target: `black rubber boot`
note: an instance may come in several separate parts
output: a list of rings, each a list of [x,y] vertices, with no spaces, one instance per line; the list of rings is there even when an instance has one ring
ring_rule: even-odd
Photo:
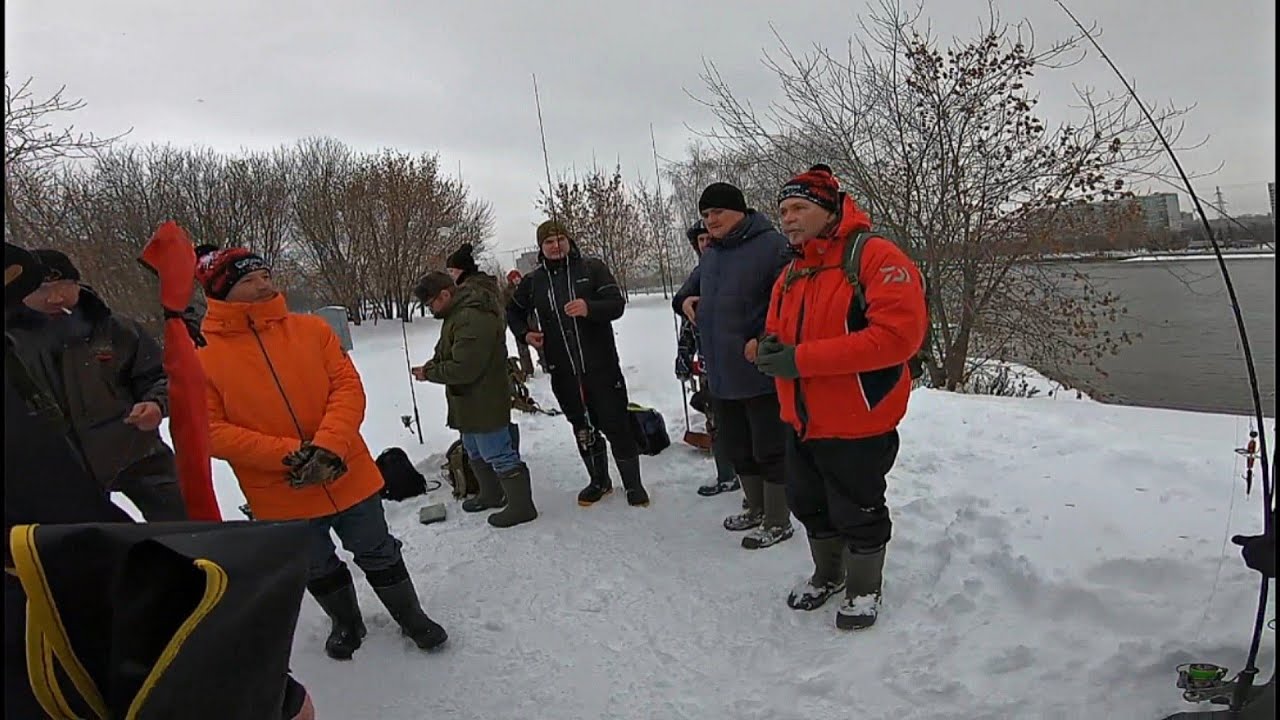
[[[401,559],[397,564],[385,570],[366,573],[366,576],[378,597],[406,636],[410,637],[420,649],[428,650],[441,646],[448,638],[446,631],[438,624],[429,618],[422,608],[417,594],[403,561]]]
[[[815,538],[811,536],[807,539],[814,564],[814,572],[811,577],[798,585],[791,592],[787,601],[788,606],[794,609],[809,611],[819,608],[835,595],[845,589],[845,572],[843,555],[845,543],[842,537]]]
[[[506,508],[489,516],[487,521],[494,527],[505,528],[531,521],[537,518],[538,514],[532,498],[530,474],[526,464],[520,463],[517,468],[498,477],[508,500]]]
[[[580,454],[587,469],[590,480],[588,484],[578,495],[578,502],[580,506],[588,507],[596,503],[612,492],[613,486],[609,476],[608,457],[605,443],[602,437],[597,433],[590,444],[586,449],[580,449]]]
[[[885,556],[885,545],[877,549],[869,551],[855,551],[847,546],[844,550],[844,561],[846,581],[846,597],[836,614],[836,625],[841,630],[861,630],[869,628],[876,622],[882,595],[882,573]]]
[[[640,460],[637,456],[629,459],[615,459],[619,469],[620,478],[626,493],[628,504],[635,507],[647,507],[650,502],[649,496],[641,481]]]
[[[500,508],[506,505],[506,499],[505,494],[497,476],[491,465],[483,461],[471,460],[470,465],[479,487],[478,496],[465,500],[462,504],[462,509],[466,512],[478,512],[490,509]]]
[[[331,658],[339,660],[349,660],[361,645],[367,631],[363,621],[350,571],[344,563],[340,568],[321,578],[308,582],[307,589],[331,620],[331,631],[326,641],[325,652]]]

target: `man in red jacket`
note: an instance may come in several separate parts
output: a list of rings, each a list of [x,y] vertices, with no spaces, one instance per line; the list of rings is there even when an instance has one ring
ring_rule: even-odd
[[[920,348],[928,323],[922,277],[913,262],[892,241],[870,234],[871,220],[840,188],[829,167],[817,165],[783,185],[778,197],[783,229],[796,256],[774,285],[764,339],[758,347],[757,368],[776,379],[782,418],[790,427],[786,457],[789,506],[806,528],[816,572],[792,591],[787,602],[794,609],[815,610],[843,588],[846,595],[835,622],[840,629],[864,629],[875,623],[880,603],[882,567],[892,527],[885,499],[886,475],[895,461],[899,445],[897,426],[905,414],[912,383],[907,364]],[[847,244],[862,240],[856,287],[845,270]]]

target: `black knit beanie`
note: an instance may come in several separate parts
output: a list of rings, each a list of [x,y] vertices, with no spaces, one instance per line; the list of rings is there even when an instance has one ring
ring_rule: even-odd
[[[698,208],[700,212],[712,209],[721,209],[747,213],[748,209],[745,198],[741,190],[732,184],[722,182],[718,182],[710,185],[703,191],[699,199]]]
[[[59,251],[51,249],[38,249],[31,252],[44,268],[43,282],[52,282],[64,280],[81,281],[81,275],[68,256]]]
[[[477,273],[479,270],[473,255],[473,247],[470,243],[465,243],[446,258],[446,268],[456,269],[461,271],[465,275]]]
[[[700,220],[689,228],[686,232],[686,237],[692,246],[695,252],[699,252],[698,239],[700,235],[707,233],[704,223]]]

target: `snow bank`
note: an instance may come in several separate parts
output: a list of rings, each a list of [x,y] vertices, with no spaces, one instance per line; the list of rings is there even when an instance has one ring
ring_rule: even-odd
[[[1211,260],[1216,261],[1217,256],[1211,253],[1206,254],[1176,254],[1139,256],[1122,259],[1117,262],[1127,263],[1156,262],[1178,262],[1204,260]],[[1270,259],[1274,260],[1276,256],[1274,252],[1255,253],[1245,252],[1226,252],[1223,257],[1228,260],[1255,259]]]
[[[371,635],[352,663],[337,663],[322,655],[328,623],[312,600],[304,600],[291,667],[314,694],[321,717],[402,720],[425,718],[724,718],[774,720],[825,718],[1151,718],[1186,708],[1174,686],[1176,664],[1197,658],[1239,669],[1246,653],[1258,585],[1226,537],[1261,531],[1260,495],[1243,496],[1242,463],[1232,450],[1247,441],[1247,419],[1076,402],[968,396],[918,389],[913,397],[889,494],[895,525],[886,566],[885,609],[876,628],[854,636],[834,630],[834,603],[809,614],[785,607],[786,590],[811,569],[803,535],[767,551],[747,551],[719,523],[739,507],[740,497],[700,498],[693,490],[715,472],[710,458],[678,443],[685,426],[679,389],[672,377],[673,323],[662,297],[640,297],[616,327],[632,398],[662,411],[676,445],[642,464],[654,501],[649,509],[630,509],[618,492],[595,508],[581,509],[573,498],[586,479],[563,418],[519,416],[541,517],[529,525],[498,532],[449,501],[449,520],[429,527],[415,523],[419,506],[448,498],[448,489],[386,508],[428,610],[452,635],[446,650],[428,655],[410,647],[365,584],[358,584]],[[421,447],[398,419],[411,411],[399,325],[355,328],[353,354],[370,396],[364,432],[375,453],[393,444],[434,465],[454,436],[443,425],[444,395],[436,386],[416,386],[427,443]],[[415,363],[429,355],[439,323],[419,319],[409,330]],[[229,518],[243,500],[226,466],[217,463],[217,491]],[[530,390],[544,405],[555,405],[545,378],[537,377]],[[1265,678],[1275,661],[1270,630],[1261,659]]]

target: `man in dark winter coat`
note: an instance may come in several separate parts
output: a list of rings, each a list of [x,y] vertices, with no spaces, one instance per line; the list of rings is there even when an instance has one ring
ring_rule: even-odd
[[[695,394],[698,400],[694,409],[704,413],[707,419],[707,431],[711,436],[711,445],[716,468],[716,480],[698,488],[698,495],[709,497],[739,489],[740,483],[724,442],[717,439],[721,437],[717,431],[714,410],[709,404],[705,365],[698,375]],[[677,292],[673,298],[672,306],[676,314],[681,317],[678,344],[678,366],[677,375],[682,381],[688,378],[692,370],[689,366],[689,359],[694,357],[705,358],[701,350],[701,338],[696,324],[682,313],[682,308],[688,297]],[[712,240],[703,222],[699,221],[689,228],[685,235],[700,259]],[[691,279],[699,272],[696,266],[682,290],[689,289],[691,281],[696,285],[697,281]]]
[[[752,530],[741,542],[748,550],[769,547],[793,536],[784,483],[785,427],[780,419],[777,393],[773,381],[753,365],[759,337],[763,334],[771,286],[788,257],[787,241],[764,215],[748,208],[741,190],[724,182],[707,186],[699,200],[699,209],[711,239],[695,271],[680,290],[682,314],[697,324],[707,368],[718,432],[740,480],[748,505],[746,512],[726,518],[723,526],[732,531]]]
[[[488,522],[495,527],[505,528],[533,520],[538,516],[531,495],[531,483],[528,469],[514,446],[510,429],[511,405],[505,338],[506,327],[490,295],[472,285],[457,287],[447,274],[435,272],[423,277],[414,289],[415,297],[436,316],[444,320],[432,360],[412,370],[415,380],[445,385],[449,427],[459,431],[479,488],[478,496],[463,502],[463,510],[473,512],[506,506],[504,510],[489,516]]]
[[[540,349],[559,406],[574,428],[580,454],[587,468],[590,482],[578,495],[579,505],[590,506],[612,491],[605,442],[607,436],[630,505],[647,506],[650,499],[641,481],[639,451],[631,431],[627,391],[616,348],[612,323],[623,315],[626,300],[610,270],[597,259],[583,257],[564,226],[551,219],[537,228],[540,267],[524,277],[507,307],[507,323],[514,334],[525,337],[531,346]],[[536,316],[541,332],[530,331],[530,316]]]
[[[8,327],[16,341],[17,353],[52,393],[70,424],[70,438],[79,448],[95,478],[104,489],[124,492],[149,522],[186,520],[186,510],[177,480],[173,453],[160,437],[158,428],[167,411],[169,385],[163,369],[161,346],[137,323],[114,314],[96,293],[80,284],[81,274],[66,255],[51,249],[32,252],[45,268],[42,284],[16,308],[6,310]]]
[[[4,512],[5,562],[4,593],[5,615],[5,717],[43,717],[28,680],[24,637],[26,601],[20,582],[9,570],[14,567],[7,540],[14,525],[98,522],[130,522],[129,516],[112,503],[87,467],[79,451],[67,439],[70,428],[65,415],[39,374],[29,370],[17,349],[17,340],[8,327],[9,310],[21,310],[23,298],[41,286],[45,270],[33,255],[16,246],[5,243],[5,306],[6,314],[4,392]]]

